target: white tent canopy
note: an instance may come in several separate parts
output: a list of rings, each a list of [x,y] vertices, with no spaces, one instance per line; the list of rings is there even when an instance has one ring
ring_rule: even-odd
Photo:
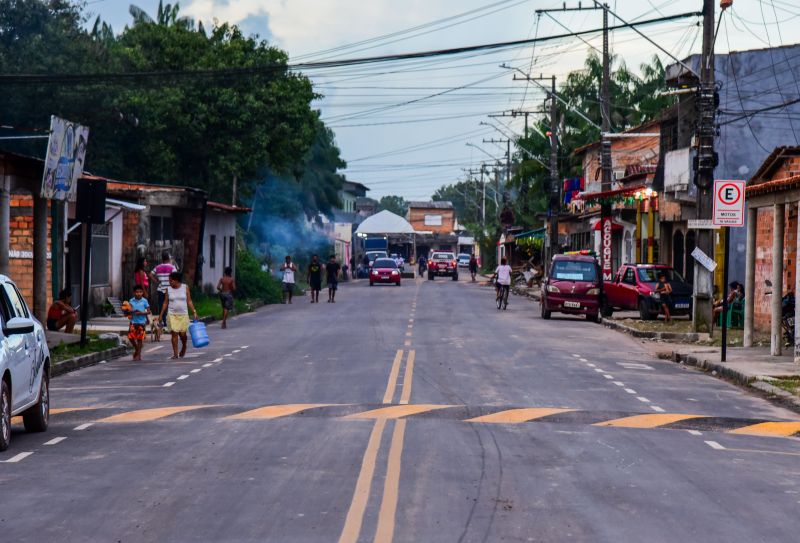
[[[387,210],[384,210],[365,219],[358,227],[356,233],[359,234],[413,234],[414,230],[411,224],[402,217]]]

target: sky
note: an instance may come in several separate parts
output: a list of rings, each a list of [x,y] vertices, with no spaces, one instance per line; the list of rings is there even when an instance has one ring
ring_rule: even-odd
[[[503,160],[507,145],[483,141],[513,138],[524,132],[522,117],[489,117],[509,111],[536,111],[541,109],[546,94],[534,83],[512,79],[521,72],[563,79],[569,72],[581,68],[589,51],[602,46],[600,32],[499,51],[366,66],[306,70],[322,98],[315,103],[327,125],[335,131],[337,142],[348,165],[346,176],[371,188],[369,196],[377,199],[391,193],[412,200],[428,199],[437,188],[466,178],[465,170],[479,167],[481,162]],[[394,54],[543,37],[602,27],[601,11],[588,10],[536,15],[536,9],[561,8],[561,0],[183,0],[180,12],[210,25],[215,20],[237,24],[248,34],[256,34],[290,53],[290,63]],[[718,53],[794,43],[800,15],[798,0],[736,0],[733,7],[725,12],[716,45]],[[701,50],[700,18],[693,17],[642,27],[644,34],[673,56],[681,59]],[[702,0],[609,0],[610,9],[624,21],[644,20],[701,10]],[[628,28],[610,33],[612,52],[633,71],[657,54],[666,65],[672,58]],[[88,8],[120,32],[130,20],[127,0],[89,0]],[[155,14],[157,0],[140,0],[136,5]],[[612,14],[610,25],[620,23]]]

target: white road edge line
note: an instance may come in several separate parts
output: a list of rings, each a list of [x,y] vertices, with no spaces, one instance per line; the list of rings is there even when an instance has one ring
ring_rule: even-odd
[[[706,444],[710,447],[717,450],[725,450],[725,447],[715,441],[705,441]]]
[[[93,423],[85,423],[78,426],[73,429],[75,431],[81,431],[86,429],[93,425]]]
[[[249,345],[245,345],[240,348],[242,349],[248,349],[249,347]]]
[[[587,363],[588,368],[589,367],[593,367],[592,368],[596,367],[596,365],[591,363]]]
[[[702,434],[702,432],[695,430],[687,430],[688,433],[695,436],[701,436]]]
[[[161,386],[164,387],[170,387],[176,384],[175,382],[168,382]]]
[[[160,346],[155,346],[145,350],[145,353],[150,353],[161,349],[165,347],[162,345]]]
[[[219,358],[217,358],[212,361],[214,362],[220,362],[224,359],[221,357]]]
[[[595,368],[594,371],[599,373],[603,373],[606,371],[603,369],[599,368]]]
[[[234,350],[231,352],[235,354],[241,352],[241,349],[235,349],[237,350]]]
[[[207,368],[212,366],[212,363],[207,363],[202,365],[203,368]]]
[[[190,376],[187,374],[183,374],[176,379],[179,380],[183,380],[188,378]]]
[[[638,400],[645,403],[650,403],[650,400],[645,397],[642,397],[641,396],[637,397]]]
[[[233,355],[231,354],[224,354],[223,357],[230,357]]]
[[[666,411],[662,408],[658,406],[651,405],[650,408],[657,412],[658,412],[662,413]]]
[[[60,436],[62,437],[57,437],[52,439],[48,441],[43,444],[45,446],[50,446],[55,445],[67,439],[67,437],[65,436]]]
[[[6,463],[16,463],[33,454],[35,454],[31,451],[29,452],[22,452],[4,461]]]
[[[634,389],[626,388],[625,387],[624,391],[630,394],[637,394],[637,393]]]
[[[614,381],[613,383],[618,386],[623,387],[625,386],[623,382],[618,381]]]
[[[203,370],[199,369],[201,368],[195,368],[197,369],[193,369],[189,372],[192,373],[198,373]]]
[[[614,379],[613,376],[606,374],[604,374],[603,377],[610,380]]]

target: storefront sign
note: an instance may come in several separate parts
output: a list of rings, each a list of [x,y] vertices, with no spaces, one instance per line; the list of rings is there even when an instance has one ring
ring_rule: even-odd
[[[613,280],[612,259],[612,217],[603,217],[601,230],[602,240],[601,251],[602,249],[602,270],[604,282]]]

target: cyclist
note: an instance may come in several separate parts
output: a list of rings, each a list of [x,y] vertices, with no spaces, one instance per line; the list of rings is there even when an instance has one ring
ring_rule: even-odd
[[[508,298],[511,282],[511,266],[507,265],[507,258],[501,258],[501,264],[496,269],[492,279],[496,279],[497,299],[498,301],[502,299],[503,303],[503,310],[507,309]]]

